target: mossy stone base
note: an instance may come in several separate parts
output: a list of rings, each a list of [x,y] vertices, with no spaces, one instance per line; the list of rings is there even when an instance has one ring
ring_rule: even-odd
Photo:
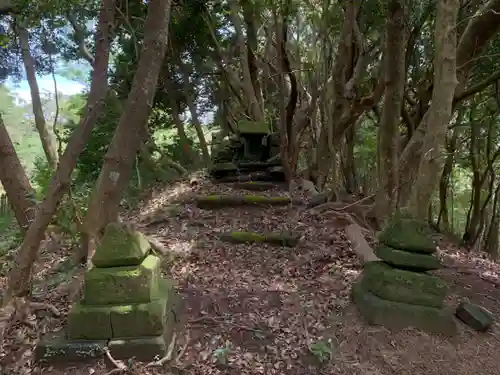
[[[132,303],[141,303],[150,302],[158,293],[158,287],[161,262],[160,258],[154,255],[148,255],[139,266],[133,266],[109,268],[101,268],[95,267],[86,273],[84,283],[84,297],[81,304],[90,305],[122,305]]]
[[[35,357],[36,361],[47,363],[62,363],[83,362],[100,358],[104,356],[104,348],[108,345],[108,340],[68,340],[65,331],[58,331],[60,332],[50,333],[44,336],[37,345],[35,349]]]
[[[113,335],[109,306],[85,306],[80,303],[76,303],[69,312],[68,317],[68,337],[73,340],[105,340],[110,339]]]
[[[399,250],[386,246],[380,245],[375,248],[375,254],[386,263],[395,267],[410,270],[423,272],[424,271],[440,269],[442,266],[438,258],[429,254],[422,254]]]
[[[367,289],[380,298],[392,301],[439,308],[443,306],[447,291],[447,287],[443,280],[438,277],[423,273],[418,273],[394,268],[382,262],[378,261],[366,263],[363,274],[363,283],[366,285]]]
[[[453,311],[449,309],[439,309],[431,307],[407,304],[399,302],[395,302],[382,299],[370,292],[363,286],[363,283],[359,281],[353,285],[352,293],[352,297],[362,316],[366,319],[369,324],[380,325],[396,331],[411,327],[430,333],[439,334],[446,336],[454,336],[457,332],[457,328],[453,316]]]
[[[378,240],[382,243],[390,247],[398,249],[405,250],[417,253],[430,254],[436,252],[436,245],[431,237],[431,232],[429,227],[427,224],[414,219],[406,214],[397,214],[389,220],[386,226],[378,235]]]
[[[232,243],[266,243],[279,246],[292,247],[297,245],[299,241],[299,237],[294,237],[286,234],[276,233],[270,233],[262,234],[251,232],[238,232],[234,232],[221,234],[221,240]]]
[[[113,335],[111,337],[129,338],[145,336],[154,336],[159,335],[163,332],[163,328],[166,317],[167,298],[163,298],[144,304],[134,304],[118,306],[114,306],[110,308],[110,315],[112,331]]]
[[[167,302],[166,315],[162,334],[155,336],[147,336],[131,338],[114,338],[110,340],[108,346],[115,359],[124,360],[134,357],[137,361],[150,361],[156,358],[162,358],[167,352],[172,339],[174,331],[180,328],[180,314],[182,309],[180,296],[176,293],[171,293]]]
[[[457,308],[456,312],[456,316],[463,322],[473,329],[480,332],[485,332],[493,325],[494,321],[492,314],[483,308],[477,305],[469,303],[462,302]]]
[[[111,223],[106,226],[105,232],[99,245],[96,249],[94,256],[92,258],[92,263],[97,267],[112,267],[133,266],[138,265],[142,262],[149,252],[151,247],[148,241],[140,232],[131,230],[122,223]]]

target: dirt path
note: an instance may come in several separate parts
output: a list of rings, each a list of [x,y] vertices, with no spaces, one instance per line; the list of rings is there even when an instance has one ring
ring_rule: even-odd
[[[177,281],[186,306],[186,331],[190,335],[181,363],[190,374],[419,374],[499,374],[500,368],[496,348],[500,347],[498,327],[488,336],[480,336],[464,328],[459,338],[452,342],[411,330],[393,334],[382,328],[366,326],[359,318],[349,299],[350,286],[361,270],[361,264],[349,247],[341,228],[302,213],[298,207],[262,208],[232,208],[210,211],[197,209],[193,204],[185,204],[182,219],[171,218],[148,229],[159,237],[167,248],[184,254],[173,265],[170,273]],[[217,233],[230,230],[267,231],[286,231],[302,236],[301,244],[293,249],[259,245],[236,245],[219,242]],[[226,187],[208,185],[200,187],[196,193],[235,192]],[[453,302],[466,295],[458,284],[449,300]],[[285,194],[276,190],[268,194],[274,196]],[[491,295],[486,306],[492,310]],[[474,288],[487,288],[477,284]]]
[[[273,208],[231,208],[212,211],[197,209],[189,197],[210,192],[236,193],[229,187],[202,184],[193,189],[187,184],[161,190],[130,218],[142,225],[142,230],[162,243],[174,256],[164,260],[164,275],[175,280],[184,302],[184,329],[178,336],[179,349],[174,366],[154,370],[144,369],[143,364],[133,363],[133,375],[172,374],[208,375],[213,374],[272,374],[413,375],[477,375],[500,374],[498,351],[500,344],[500,330],[497,324],[489,334],[478,334],[461,325],[459,336],[451,341],[412,330],[392,333],[381,327],[369,327],[360,318],[349,297],[351,285],[361,271],[361,263],[350,248],[343,231],[334,222],[320,221],[296,206]],[[500,319],[500,289],[493,283],[484,280],[485,275],[500,274],[500,266],[489,263],[459,259],[461,252],[446,245],[447,263],[477,272],[458,273],[453,269],[439,271],[453,289],[448,302],[455,306],[463,297],[487,307]],[[230,230],[269,231],[285,231],[301,236],[300,244],[294,248],[275,247],[263,245],[235,245],[221,242],[217,234]],[[35,366],[27,350],[24,368],[29,367],[31,374],[45,374],[104,375],[108,370],[103,362],[60,368]],[[71,298],[64,294],[65,282],[36,289],[36,298],[50,301],[64,312],[68,311]],[[44,253],[36,278],[41,281],[48,277],[48,264],[59,262],[70,254]],[[47,317],[39,319],[38,333],[64,327],[65,316],[59,318]],[[281,191],[265,193],[274,196],[286,194]]]

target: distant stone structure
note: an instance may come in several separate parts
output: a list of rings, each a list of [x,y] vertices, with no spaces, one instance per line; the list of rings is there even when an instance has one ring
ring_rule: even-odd
[[[109,224],[92,260],[94,267],[86,273],[84,281],[84,294],[82,300],[74,305],[69,313],[67,330],[63,333],[52,335],[43,339],[37,348],[37,359],[42,360],[78,360],[97,357],[103,354],[104,347],[108,347],[115,359],[134,358],[141,361],[151,361],[155,357],[162,357],[167,353],[178,318],[180,300],[170,281],[161,278],[161,259],[152,253],[149,242],[140,232],[132,231],[120,223]]]
[[[374,250],[380,261],[369,262],[365,264],[361,278],[353,287],[352,296],[361,313],[370,324],[382,325],[395,330],[412,327],[431,333],[453,336],[457,331],[452,309],[444,307],[444,301],[448,289],[443,280],[427,272],[441,268],[441,262],[433,255],[436,251],[436,245],[430,236],[430,230],[426,225],[415,220],[406,214],[400,214],[392,218],[379,236],[379,246]]]

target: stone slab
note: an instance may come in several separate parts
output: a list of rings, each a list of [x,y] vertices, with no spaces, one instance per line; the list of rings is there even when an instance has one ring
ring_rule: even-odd
[[[151,301],[158,293],[158,286],[160,275],[161,262],[160,258],[154,255],[148,255],[139,266],[132,266],[109,268],[101,268],[95,267],[86,273],[84,283],[84,296],[82,300],[82,304],[87,305],[121,305],[135,303],[146,303]]]
[[[385,262],[394,267],[419,272],[435,270],[442,268],[441,262],[435,256],[428,254],[422,254],[404,251],[395,249],[384,245],[380,245],[375,248],[375,254]]]
[[[440,308],[443,307],[444,302],[448,289],[446,283],[438,277],[425,273],[408,271],[395,268],[381,261],[366,263],[363,272],[363,282],[368,290],[380,298],[397,302]]]
[[[436,334],[451,337],[457,334],[457,329],[452,310],[447,308],[439,309],[425,306],[413,305],[385,300],[381,299],[370,292],[364,287],[362,281],[357,281],[352,288],[352,297],[361,314],[369,324],[380,325],[395,331],[397,331],[412,327],[428,333]]]
[[[57,332],[44,335],[35,348],[35,357],[36,361],[47,363],[62,363],[83,362],[93,360],[105,356],[104,349],[108,344],[108,340],[69,340],[64,330]]]
[[[481,332],[485,332],[494,324],[494,319],[491,313],[485,309],[477,305],[471,303],[461,302],[457,308],[456,313],[457,318],[470,327],[475,330]]]

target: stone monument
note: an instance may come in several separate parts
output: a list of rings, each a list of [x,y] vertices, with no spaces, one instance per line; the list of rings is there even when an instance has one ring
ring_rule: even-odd
[[[103,354],[104,347],[108,347],[114,359],[125,359],[134,358],[140,361],[150,361],[166,354],[178,319],[180,298],[175,291],[171,282],[161,278],[161,259],[153,254],[148,240],[139,232],[131,230],[122,224],[113,223],[108,225],[92,260],[94,267],[85,274],[83,299],[72,306],[68,316],[68,326],[64,333],[55,334],[43,339],[37,348],[37,358],[46,361],[59,359],[78,360],[97,357]]]
[[[361,278],[353,287],[352,293],[353,299],[365,319],[371,324],[382,325],[395,330],[412,327],[428,332],[452,336],[456,333],[456,326],[453,316],[453,310],[444,306],[444,302],[447,292],[447,286],[439,277],[431,275],[428,271],[439,269],[441,265],[439,259],[434,256],[436,245],[430,236],[430,230],[425,224],[413,219],[407,214],[398,214],[392,218],[384,229],[379,235],[379,244],[374,251],[381,261],[369,262],[365,264]]]

